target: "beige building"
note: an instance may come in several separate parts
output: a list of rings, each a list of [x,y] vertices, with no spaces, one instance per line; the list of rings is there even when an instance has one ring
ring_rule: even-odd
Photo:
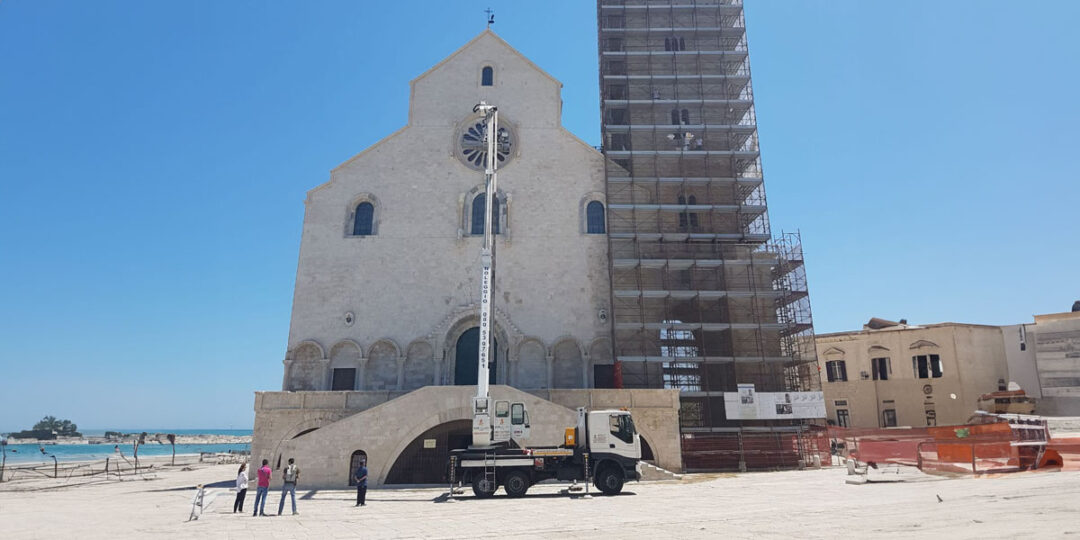
[[[923,426],[965,423],[976,409],[979,395],[997,390],[1000,384],[1010,380],[1001,327],[953,323],[915,325],[872,319],[862,330],[817,335],[816,344],[829,424],[851,427]]]
[[[333,169],[329,181],[308,191],[287,352],[283,364],[283,391],[256,394],[253,461],[297,458],[308,486],[346,486],[358,460],[366,459],[373,484],[442,482],[449,449],[461,447],[471,430],[471,401],[477,380],[478,321],[484,197],[482,126],[473,106],[482,101],[498,107],[504,143],[499,150],[499,189],[495,200],[494,359],[492,363],[492,397],[526,401],[532,422],[529,445],[560,444],[564,427],[574,425],[574,407],[630,407],[651,457],[664,468],[681,470],[677,390],[592,390],[613,385],[604,156],[561,126],[561,84],[488,30],[412,81],[408,125]]]
[[[1005,338],[1005,348],[1011,375],[1016,369],[1017,377],[1030,382],[1020,384],[1029,394],[1038,399],[1036,412],[1049,416],[1080,416],[1080,305],[1074,305],[1074,311],[1062,313],[1035,315],[1033,323],[1002,327]]]

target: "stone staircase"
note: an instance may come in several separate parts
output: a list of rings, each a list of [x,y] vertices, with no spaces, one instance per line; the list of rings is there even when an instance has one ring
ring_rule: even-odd
[[[641,481],[648,481],[680,480],[683,475],[675,473],[659,467],[647,462],[643,461],[641,463]]]

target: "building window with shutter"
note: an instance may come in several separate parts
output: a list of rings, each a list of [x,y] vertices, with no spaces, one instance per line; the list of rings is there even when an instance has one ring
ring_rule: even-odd
[[[882,358],[875,358],[871,359],[872,375],[873,380],[888,380],[891,372],[891,368],[890,359],[886,357]]]
[[[849,427],[850,423],[850,418],[848,409],[836,409],[837,423],[838,427]]]
[[[882,420],[883,424],[882,427],[893,427],[897,426],[897,420],[896,413],[895,409],[886,409],[882,411]]]
[[[933,354],[928,355],[918,355],[912,357],[913,369],[914,376],[918,379],[939,378],[943,377],[942,363],[939,355]]]
[[[846,364],[844,360],[837,360],[835,361],[830,361],[826,362],[826,370],[828,382],[842,382],[847,381]]]

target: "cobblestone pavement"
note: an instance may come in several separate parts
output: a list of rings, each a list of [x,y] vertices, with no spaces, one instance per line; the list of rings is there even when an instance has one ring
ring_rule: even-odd
[[[0,516],[4,538],[226,538],[230,539],[341,538],[549,538],[579,536],[606,538],[823,538],[848,537],[1049,538],[1080,535],[1080,472],[1040,472],[978,478],[937,479],[910,474],[911,482],[849,485],[841,468],[728,475],[691,475],[681,481],[628,484],[624,495],[614,497],[572,498],[560,493],[561,485],[535,485],[524,499],[496,498],[478,501],[469,495],[442,503],[444,488],[369,490],[367,507],[354,508],[354,492],[345,490],[298,491],[299,515],[276,516],[280,492],[272,491],[267,508],[272,517],[251,517],[254,494],[249,491],[244,514],[231,514],[234,493],[223,487],[210,488],[208,508],[200,520],[188,522],[193,482],[230,482],[236,466],[213,466],[191,471],[164,472],[154,481],[139,480],[34,491],[11,491],[11,484],[0,489]]]

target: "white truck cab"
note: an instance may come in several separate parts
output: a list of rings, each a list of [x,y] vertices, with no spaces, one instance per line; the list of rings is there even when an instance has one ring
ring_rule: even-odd
[[[589,451],[594,454],[611,454],[635,460],[640,459],[640,437],[636,430],[630,413],[625,410],[611,410],[587,411],[579,408],[579,433],[587,432],[589,437],[588,444]],[[581,430],[583,417],[587,418],[587,430]]]

